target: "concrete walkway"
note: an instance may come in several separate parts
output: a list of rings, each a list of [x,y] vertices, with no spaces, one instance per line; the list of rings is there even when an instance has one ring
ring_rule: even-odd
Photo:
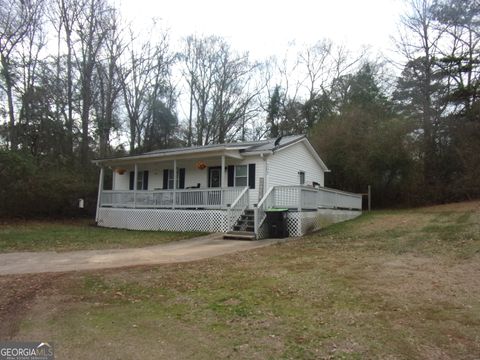
[[[212,234],[207,236],[172,242],[159,245],[140,248],[97,250],[89,250],[66,252],[24,252],[0,254],[0,275],[71,271],[114,268],[138,265],[147,265],[185,262],[209,258],[221,255],[268,246],[279,241],[274,239],[254,241],[223,240],[221,234]]]

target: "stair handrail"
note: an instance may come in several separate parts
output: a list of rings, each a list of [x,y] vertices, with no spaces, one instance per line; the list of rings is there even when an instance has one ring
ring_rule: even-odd
[[[270,194],[274,189],[274,187],[273,186],[268,189],[268,190],[262,198],[257,205],[258,208],[260,208],[266,200],[270,195]]]
[[[230,206],[232,208],[236,206],[237,204],[241,199],[246,192],[248,192],[249,188],[250,187],[246,186],[239,195]]]
[[[249,188],[250,187],[246,186],[232,204],[229,205],[227,209],[227,227],[228,231],[231,231],[236,220],[238,220],[238,219],[248,206],[249,201],[248,200],[248,196],[246,197],[247,199],[246,204],[243,204],[243,208],[239,209],[237,209],[239,203],[242,199],[245,200],[244,198],[247,193],[248,195]],[[240,215],[234,219],[232,221],[232,208],[234,212],[235,211],[240,211]]]
[[[256,206],[255,205],[254,212],[254,231],[258,239],[258,232],[260,227],[263,223],[265,221],[266,217],[264,206],[264,205],[268,199],[269,200],[273,193],[275,187],[273,186],[268,189],[268,190]]]

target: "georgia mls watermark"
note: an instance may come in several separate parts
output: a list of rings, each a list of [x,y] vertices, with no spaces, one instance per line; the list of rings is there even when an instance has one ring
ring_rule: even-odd
[[[54,360],[54,349],[52,343],[42,342],[4,342],[0,341],[0,360]]]

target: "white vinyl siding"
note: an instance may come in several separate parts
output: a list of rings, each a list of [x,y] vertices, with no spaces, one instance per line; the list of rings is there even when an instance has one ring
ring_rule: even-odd
[[[299,172],[304,171],[305,185],[310,186],[315,182],[319,183],[322,186],[324,186],[324,172],[314,157],[302,141],[298,143],[279,150],[268,157],[268,170],[267,189],[273,186],[286,185],[300,185],[300,177]]]
[[[121,175],[117,173],[114,170],[113,175],[113,190],[129,190],[130,172],[129,168],[125,173]]]

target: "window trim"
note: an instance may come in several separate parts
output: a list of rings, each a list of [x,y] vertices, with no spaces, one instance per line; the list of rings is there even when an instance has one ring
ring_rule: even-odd
[[[167,188],[168,190],[172,190],[174,189],[173,184],[174,180],[174,176],[173,175],[174,170],[173,168],[171,169],[167,169],[168,173],[167,182]],[[177,168],[177,174],[176,178],[177,182],[176,187],[175,189],[179,189],[180,178],[179,173],[180,168]],[[172,187],[170,187],[170,185],[171,183]]]
[[[147,189],[144,189],[144,172],[142,169],[141,171],[137,171],[137,180],[136,187],[137,191],[143,191]]]
[[[248,182],[249,176],[249,169],[248,165],[235,165],[234,168],[234,186],[236,187],[240,186],[238,185],[237,184],[237,177],[240,178],[245,178],[245,185],[240,185],[241,186],[249,186]],[[245,176],[237,176],[237,167],[245,167],[246,169]]]
[[[306,179],[306,174],[304,170],[299,170],[298,173],[299,177],[299,181],[300,185],[305,185]]]

